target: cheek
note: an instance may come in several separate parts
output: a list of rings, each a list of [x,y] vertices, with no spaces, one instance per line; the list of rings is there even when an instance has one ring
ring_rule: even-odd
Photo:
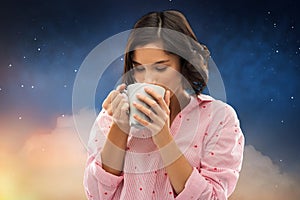
[[[173,74],[166,75],[159,80],[159,83],[163,85],[165,87],[172,91],[176,91],[178,87],[181,87],[182,83],[181,78],[182,76],[180,74],[176,73],[171,73]]]
[[[144,75],[140,73],[135,73],[133,76],[133,77],[135,80],[135,81],[139,83],[144,82]]]

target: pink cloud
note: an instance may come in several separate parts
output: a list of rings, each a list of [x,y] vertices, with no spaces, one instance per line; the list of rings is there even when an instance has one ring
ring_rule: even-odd
[[[244,159],[243,166],[239,181],[236,189],[234,193],[230,198],[230,200],[256,200],[260,199],[265,200],[280,200],[284,199],[293,200],[300,200],[300,193],[298,189],[300,184],[300,181],[296,179],[296,178],[285,172],[280,171],[279,167],[273,163],[271,159],[267,156],[256,150],[253,146],[250,145],[245,147]]]
[[[72,116],[66,116],[57,118],[56,128],[52,130],[39,130],[27,135],[29,138],[22,138],[23,141],[19,151],[7,151],[4,149],[0,149],[1,162],[4,161],[0,166],[0,199],[10,200],[11,199],[42,199],[46,200],[61,199],[85,199],[84,191],[82,185],[84,168],[86,160],[86,151],[81,143],[75,130]],[[11,142],[17,138],[15,133],[11,139],[7,137],[6,141]],[[15,145],[6,145],[7,149]],[[6,134],[9,134],[9,130],[7,130]]]

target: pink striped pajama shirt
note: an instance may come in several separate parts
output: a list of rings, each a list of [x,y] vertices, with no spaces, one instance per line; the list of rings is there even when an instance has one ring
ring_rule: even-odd
[[[93,129],[91,133],[91,138],[89,143],[90,151],[84,175],[84,185],[88,199],[93,200],[146,200],[150,199],[165,200],[186,200],[193,199],[204,200],[217,199],[221,200],[226,199],[231,195],[236,185],[241,167],[243,155],[244,139],[237,116],[233,108],[227,104],[206,95],[202,94],[198,96],[191,96],[191,101],[176,117],[173,122],[170,129],[173,136],[174,140],[181,151],[193,167],[193,171],[187,181],[183,190],[178,194],[174,194],[173,190],[159,153],[151,138],[147,134],[147,130],[138,131],[132,128],[131,132],[128,138],[127,148],[125,156],[124,167],[122,175],[116,176],[105,171],[101,165],[101,158],[100,153],[103,146],[112,121],[111,117],[104,111],[100,112]],[[136,133],[140,137],[133,137]]]

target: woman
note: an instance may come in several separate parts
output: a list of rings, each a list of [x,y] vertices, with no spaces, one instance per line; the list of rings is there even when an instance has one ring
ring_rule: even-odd
[[[106,135],[105,145],[99,145],[95,153],[90,153],[85,172],[84,185],[89,199],[165,199],[204,199],[227,199],[234,190],[241,168],[243,154],[244,140],[235,111],[228,105],[207,95],[201,94],[207,83],[208,77],[207,65],[209,57],[209,52],[205,46],[198,43],[197,39],[184,15],[177,11],[151,12],[137,21],[129,38],[126,50],[123,84],[109,94],[103,104],[103,109],[95,122],[98,129],[96,136],[91,142],[95,143],[99,142],[101,135]],[[160,85],[166,89],[165,96],[160,96],[148,87],[144,89],[152,98],[138,94],[138,99],[148,105],[148,108],[139,103],[134,103],[135,107],[150,118],[150,122],[137,115],[133,116],[145,129],[130,128],[128,116],[129,107],[125,92],[126,86],[136,82],[142,82]]]

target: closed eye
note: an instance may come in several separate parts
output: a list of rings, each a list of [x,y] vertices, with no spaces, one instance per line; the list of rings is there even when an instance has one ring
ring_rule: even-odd
[[[141,65],[137,66],[135,66],[134,65],[133,70],[137,72],[141,72],[145,70],[145,68]]]
[[[166,70],[167,68],[167,66],[155,66],[155,68],[156,70],[161,72]]]

